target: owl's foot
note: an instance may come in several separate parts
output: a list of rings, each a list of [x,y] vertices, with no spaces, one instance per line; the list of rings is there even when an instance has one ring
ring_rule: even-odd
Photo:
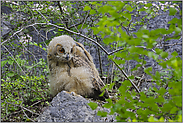
[[[81,97],[81,95],[79,95],[72,91],[70,92],[66,91],[62,91],[69,94],[73,96],[77,96]]]

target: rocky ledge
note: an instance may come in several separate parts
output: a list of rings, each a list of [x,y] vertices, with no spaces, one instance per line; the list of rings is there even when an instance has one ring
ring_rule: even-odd
[[[37,119],[38,122],[115,122],[115,115],[107,115],[107,117],[103,117],[97,116],[97,112],[100,110],[101,111],[105,111],[109,113],[110,111],[111,110],[98,106],[96,110],[92,110],[88,104],[90,101],[86,99],[81,96],[74,96],[63,91],[59,93],[53,99],[50,103],[50,105]]]

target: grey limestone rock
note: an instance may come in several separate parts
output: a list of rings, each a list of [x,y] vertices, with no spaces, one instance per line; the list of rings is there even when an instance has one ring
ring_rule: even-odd
[[[107,115],[107,117],[103,117],[97,116],[97,112],[100,110],[101,111],[105,111],[109,113],[110,111],[111,110],[98,106],[96,110],[93,110],[86,104],[90,102],[90,101],[86,99],[81,96],[74,96],[63,91],[59,93],[55,96],[50,104],[50,106],[37,118],[38,122],[111,122],[115,121],[115,115]]]

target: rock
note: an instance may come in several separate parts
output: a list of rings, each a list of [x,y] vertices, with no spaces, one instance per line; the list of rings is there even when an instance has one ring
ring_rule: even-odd
[[[114,122],[115,120],[115,116],[113,115],[107,115],[107,117],[103,117],[97,116],[97,112],[100,110],[101,111],[105,111],[109,113],[110,111],[111,110],[101,107],[98,106],[96,110],[93,110],[86,104],[90,102],[90,101],[86,99],[81,96],[74,96],[63,91],[59,93],[55,96],[51,102],[49,107],[37,118],[38,122]]]
[[[2,20],[1,23],[1,29],[2,27],[1,36],[4,38],[6,38],[8,34],[9,34],[12,29],[9,27],[13,26],[10,24],[10,22]]]

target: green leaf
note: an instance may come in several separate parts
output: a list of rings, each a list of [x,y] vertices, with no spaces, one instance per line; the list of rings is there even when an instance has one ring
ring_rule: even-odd
[[[116,83],[112,83],[109,85],[109,89],[113,89],[112,88],[115,84]],[[116,78],[118,79],[114,79],[117,81],[121,78]],[[116,76],[115,75],[115,77],[116,77]]]
[[[42,48],[42,46],[43,45],[39,44],[39,47]]]
[[[146,73],[150,75],[151,75],[150,71],[152,71],[152,67],[147,67],[149,68],[145,68],[144,71]]]
[[[170,114],[172,114],[176,113],[179,109],[176,107],[174,107],[170,110]]]
[[[58,29],[58,31],[63,31],[63,29]]]
[[[110,6],[106,5],[102,7],[100,7],[98,11],[103,14],[112,9],[114,9]]]
[[[165,112],[169,112],[172,107],[173,106],[169,103],[166,103],[166,105],[165,103],[161,109],[163,113],[164,112],[165,114]]]
[[[46,48],[43,48],[44,51],[46,51]]]
[[[9,61],[7,60],[3,61],[1,61],[1,68]]]
[[[170,54],[175,57],[179,54],[175,51]]]
[[[149,36],[147,35],[142,35],[143,38],[149,38]]]
[[[129,5],[127,3],[127,5],[126,9],[131,12],[133,11],[133,8]]]
[[[106,117],[108,113],[104,111],[99,111],[98,110],[97,115],[102,117]]]
[[[171,15],[175,15],[177,11],[174,7],[170,7],[169,12],[170,17]]]
[[[164,118],[162,117],[157,121],[161,122],[165,122]]]
[[[7,76],[12,77],[15,75],[13,71],[12,71],[8,73],[7,72]]]
[[[90,13],[91,14],[96,14],[96,11],[95,10],[91,10]]]
[[[177,27],[175,27],[175,31],[177,34],[181,32],[182,31],[181,28]]]
[[[8,62],[11,66],[12,64],[13,66],[14,60],[8,60]]]
[[[154,116],[150,116],[148,119],[148,122],[157,122],[158,120],[159,119],[152,117]]]
[[[163,59],[168,57],[168,53],[166,52],[161,52],[160,54]]]
[[[159,94],[163,96],[165,94],[166,90],[165,88],[161,87],[158,91]]]
[[[173,68],[177,68],[178,67],[178,63],[177,59],[175,59],[171,61],[171,65]]]
[[[158,48],[155,48],[156,54],[158,54],[159,55],[162,51],[163,53],[163,50]]]
[[[112,101],[111,98],[109,102],[104,104],[103,107],[107,108],[111,108],[112,104]]]
[[[129,20],[131,20],[131,14],[127,12],[125,13],[121,13],[122,15],[123,16]]]
[[[148,3],[144,6],[149,7],[153,6],[152,5],[152,3]]]
[[[92,102],[88,103],[88,104],[92,110],[95,110],[98,106],[98,104],[94,102]]]
[[[89,6],[85,6],[83,10],[84,11],[92,10],[91,9],[91,7]]]
[[[35,41],[34,44],[35,46],[39,46],[38,45]]]

